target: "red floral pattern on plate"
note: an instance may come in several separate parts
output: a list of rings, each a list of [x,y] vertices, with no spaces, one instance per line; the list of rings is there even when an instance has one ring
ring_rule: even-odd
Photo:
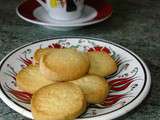
[[[109,76],[105,77],[108,81],[110,85],[110,91],[108,97],[104,100],[105,101],[101,104],[90,105],[87,110],[84,114],[79,117],[82,118],[89,118],[95,116],[103,115],[105,116],[118,112],[122,112],[120,108],[130,106],[133,110],[133,107],[131,103],[141,94],[147,80],[146,81],[145,74],[145,69],[143,69],[143,65],[139,60],[136,56],[132,55],[132,53],[116,45],[109,42],[102,42],[94,40],[90,40],[86,38],[85,39],[79,38],[78,39],[66,38],[61,39],[57,38],[59,39],[52,39],[33,43],[25,46],[12,53],[11,54],[5,61],[1,70],[2,76],[1,88],[3,93],[13,104],[14,101],[15,105],[20,109],[15,111],[21,112],[20,111],[20,110],[24,110],[24,115],[30,118],[32,118],[31,112],[30,109],[30,100],[32,95],[23,91],[19,90],[16,86],[16,81],[15,77],[18,71],[30,64],[32,64],[32,58],[34,53],[36,49],[49,47],[50,48],[54,49],[55,48],[62,48],[67,47],[76,48],[79,50],[91,52],[89,51],[103,51],[112,56],[115,61],[116,61],[118,66],[118,70],[113,74]],[[16,109],[14,107],[10,106],[14,109]],[[8,85],[8,87],[5,86]]]
[[[108,54],[110,53],[110,50],[106,47],[98,46],[94,46],[96,47],[90,48],[89,47],[88,52],[94,51],[98,51],[105,52]]]
[[[112,94],[114,90],[114,94],[117,91],[121,91],[127,89],[130,84],[134,82],[134,78],[133,76],[131,77],[125,77],[121,78],[113,79],[109,81],[109,82],[110,87],[111,85],[110,90]],[[15,96],[16,99],[22,101],[20,102],[28,103],[29,103],[29,102],[31,98],[31,94],[17,90],[12,89],[7,86],[7,88],[10,92],[11,94]],[[126,96],[126,94],[119,94],[117,95],[109,95],[101,105],[106,106],[112,105],[118,102],[118,101]],[[111,54],[111,50],[109,48],[101,46],[96,46],[91,48],[90,49],[89,47],[88,52],[95,51],[102,51],[108,53],[106,54]],[[26,56],[25,54],[24,58],[20,56],[19,59],[23,64],[27,66],[33,63],[32,58],[30,58],[30,59],[26,57]],[[47,46],[52,49],[53,48],[63,48],[65,47],[58,43],[53,43]],[[14,72],[13,68],[11,68],[10,73],[13,73],[11,74],[7,74],[9,75],[13,78],[15,79],[15,77],[17,73]]]

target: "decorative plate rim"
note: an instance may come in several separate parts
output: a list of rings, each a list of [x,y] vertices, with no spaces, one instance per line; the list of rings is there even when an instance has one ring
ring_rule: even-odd
[[[144,100],[148,93],[150,89],[151,83],[151,75],[149,70],[147,66],[143,60],[140,57],[130,50],[116,43],[103,39],[93,37],[77,36],[63,36],[59,37],[53,37],[45,39],[35,40],[37,41],[30,42],[17,48],[13,50],[4,57],[0,62],[0,70],[4,62],[5,62],[9,56],[13,54],[17,51],[23,48],[33,44],[40,43],[40,42],[53,40],[54,42],[54,39],[70,39],[68,38],[74,39],[72,38],[79,39],[77,38],[84,39],[88,39],[92,41],[98,41],[111,44],[122,49],[133,56],[141,65],[146,74],[145,84],[143,88],[139,94],[130,102],[123,107],[118,109],[118,110],[108,113],[91,117],[79,118],[75,119],[78,120],[93,120],[97,119],[98,120],[113,119],[121,116],[127,113],[139,105]],[[25,108],[18,106],[15,102],[10,100],[5,94],[4,92],[3,94],[3,90],[1,87],[1,83],[0,85],[0,97],[4,103],[17,112],[23,115],[24,116],[32,119],[31,114],[31,112],[26,110]]]
[[[27,18],[20,14],[19,10],[18,10],[20,6],[21,5],[25,2],[30,1],[28,0],[24,0],[22,1],[17,5],[16,10],[16,14],[22,19],[28,22],[40,25],[54,27],[60,27],[58,28],[65,27],[81,27],[90,25],[94,24],[99,23],[111,17],[111,16],[113,12],[114,11],[109,12],[111,13],[106,16],[100,19],[95,19],[97,20],[93,19],[93,20],[82,23],[72,24],[64,24],[60,25],[62,24],[55,25],[57,24],[47,23],[46,23],[42,21],[38,21]],[[97,12],[98,14],[98,11]]]

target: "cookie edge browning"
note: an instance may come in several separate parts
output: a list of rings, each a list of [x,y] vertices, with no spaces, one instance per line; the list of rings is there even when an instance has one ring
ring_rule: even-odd
[[[40,59],[40,63],[39,68],[40,66],[40,72],[48,79],[53,81],[57,81],[57,82],[61,81],[57,73],[52,71],[47,67],[46,66],[44,62],[44,60],[46,56],[47,55],[43,55]],[[54,77],[54,78],[53,79],[53,77]]]
[[[84,68],[83,72],[79,72],[78,74],[74,75],[73,73],[71,77],[71,75],[68,76],[64,74],[63,75],[60,73],[58,73],[53,70],[51,70],[49,66],[47,66],[46,62],[45,64],[45,60],[47,56],[48,55],[43,55],[40,60],[40,70],[43,75],[48,79],[51,79],[49,80],[60,82],[58,81],[62,82],[60,81],[64,82],[65,81],[70,81],[76,79],[77,79],[87,74],[89,70],[90,64],[89,58],[87,54],[88,53],[77,51],[76,49],[76,51],[80,53],[84,60],[86,64],[86,65],[83,66]],[[80,71],[81,71],[81,69],[77,70]]]
[[[31,104],[31,108],[32,114],[35,119],[36,120],[51,120],[55,119],[53,120],[73,120],[77,117],[81,115],[83,113],[84,113],[87,107],[87,103],[84,95],[83,92],[79,86],[72,83],[66,82],[62,82],[64,83],[55,83],[54,85],[52,84],[39,89],[39,90],[32,95]],[[51,87],[52,85],[54,86],[58,84],[66,84],[66,83],[68,84],[72,84],[72,86],[76,86],[77,87],[76,89],[78,88],[82,97],[82,104],[81,108],[78,108],[80,109],[74,112],[71,112],[73,113],[72,116],[70,115],[72,113],[69,114],[65,117],[64,118],[64,119],[62,117],[60,118],[53,118],[53,113],[48,114],[42,111],[40,111],[36,109],[37,107],[37,105],[35,105],[35,100],[38,95],[42,89],[47,89],[47,87]],[[62,114],[61,112],[60,115]],[[63,113],[63,110],[62,111]]]
[[[38,49],[36,49],[35,53],[34,51],[33,59],[33,63],[34,65],[39,64],[39,59],[41,59],[37,56],[39,56],[39,52],[43,49],[40,48]]]
[[[89,53],[88,51],[88,55],[90,62],[90,68],[88,73],[90,74],[97,75],[103,77],[109,76],[110,75],[116,72],[118,68],[118,67],[115,60],[111,57],[112,56],[107,53],[102,51],[90,51]],[[93,53],[94,54],[98,54],[99,53],[104,55],[102,56],[107,56],[107,60],[108,59],[112,62],[110,62],[112,65],[112,71],[110,70],[112,72],[108,73],[98,73],[94,70],[96,69],[92,70],[93,69],[90,55]]]
[[[34,65],[32,64],[28,66],[27,66],[19,71],[16,76],[16,86],[20,89],[26,92],[33,94],[36,90],[31,89],[31,87],[28,87],[25,82],[22,82],[26,79],[22,80],[22,76],[20,76],[23,71],[24,73],[27,68],[27,70],[30,69],[30,70],[34,67],[38,67],[38,65]],[[47,82],[48,80],[48,84],[44,85],[45,86],[51,84],[55,83],[54,82],[50,80],[46,79]],[[39,89],[38,87],[37,91]],[[24,75],[23,77],[25,77]],[[34,81],[34,78],[33,79]]]
[[[41,53],[43,53],[44,51],[47,53],[48,53],[48,54],[53,51],[51,51],[57,49],[57,48],[39,48],[39,49],[36,49],[36,51],[34,52],[34,55],[33,55],[33,63],[35,65],[35,64],[39,64],[40,63],[40,58],[41,58],[41,56],[43,56]],[[46,50],[46,51],[45,50]],[[48,50],[48,51],[47,51]],[[44,55],[45,55],[45,54]]]
[[[76,80],[70,81],[71,82],[79,86],[82,90],[83,91],[87,101],[89,104],[99,104],[103,102],[108,95],[109,93],[109,88],[110,90],[109,86],[108,81],[104,78],[100,76],[94,75],[89,75],[91,74],[87,75],[81,78]],[[96,88],[96,91],[93,91],[92,94],[90,94],[86,93],[86,90],[84,90],[82,84],[81,86],[82,80],[85,85],[84,79],[87,77],[95,77],[95,79],[91,78],[86,81],[89,83],[89,81],[95,80],[99,82],[100,84],[99,88]]]

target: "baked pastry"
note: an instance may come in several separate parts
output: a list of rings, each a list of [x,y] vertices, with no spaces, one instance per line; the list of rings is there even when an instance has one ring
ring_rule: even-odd
[[[41,56],[49,54],[49,53],[54,51],[56,49],[54,48],[39,48],[41,49],[37,49],[34,54],[33,59],[33,64],[39,64],[39,63]]]
[[[86,101],[84,95],[82,91],[77,85],[67,82],[63,82],[59,83],[56,83],[42,88],[33,94],[31,101],[31,109],[33,116],[35,119],[36,120],[73,120],[77,117],[83,113],[86,108]]]
[[[40,88],[50,84],[55,83],[52,81],[47,79],[40,73],[39,66],[37,65],[33,66],[35,65],[30,65],[26,67],[19,72],[16,76],[16,83],[19,88],[27,92],[32,94],[33,93],[39,89]]]
[[[113,74],[115,71],[116,73],[117,67],[116,63],[110,55],[104,52],[98,52],[100,51],[96,52],[98,51],[94,51],[92,52],[88,52],[88,54],[90,61],[90,65],[89,74],[91,74],[98,75],[103,77]]]
[[[88,55],[86,53],[78,51],[75,49],[69,49],[65,48],[67,49],[60,49],[56,50],[53,52],[49,54],[42,57],[41,56],[40,63],[40,70],[43,75],[48,79],[55,81],[67,81],[77,79],[83,76],[88,73],[90,63],[88,57]]]
[[[87,102],[90,103],[96,104],[97,103],[102,103],[105,99],[107,96],[109,92],[109,86],[107,80],[106,80],[102,77],[94,75],[87,75],[77,80],[71,81],[69,81],[77,85],[81,88],[85,95]]]

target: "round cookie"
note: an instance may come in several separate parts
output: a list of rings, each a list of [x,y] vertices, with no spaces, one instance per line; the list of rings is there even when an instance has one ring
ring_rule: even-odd
[[[116,72],[117,68],[117,67],[116,63],[110,55],[104,52],[98,52],[94,51],[92,52],[88,52],[88,54],[90,61],[90,65],[89,74],[99,75],[100,76],[104,77],[110,75],[115,72]]]
[[[77,49],[69,49],[65,48],[67,49],[59,49],[54,51],[54,52],[42,57],[41,56],[40,63],[40,70],[43,75],[48,79],[55,81],[68,81],[80,78],[81,77],[88,73],[90,63],[87,54],[76,50]]]
[[[39,63],[41,56],[46,55],[54,51],[56,49],[54,48],[39,48],[41,49],[37,49],[34,54],[33,59],[33,63],[35,64],[39,64]]]
[[[85,95],[86,99],[88,103],[96,104],[101,103],[104,101],[107,96],[109,92],[109,86],[107,80],[106,80],[102,77],[94,75],[87,75],[77,80],[71,81],[73,83],[77,85],[81,88]]]
[[[56,83],[42,88],[33,94],[31,101],[31,109],[33,116],[35,119],[36,120],[73,120],[77,117],[83,113],[86,108],[86,101],[84,95],[82,91],[77,85],[67,82],[64,82],[60,83]]]
[[[40,73],[39,66],[37,65],[33,66],[35,65],[30,65],[26,67],[19,72],[16,76],[16,83],[19,88],[27,92],[32,94],[33,93],[39,89],[40,88],[50,84],[55,83],[52,81],[47,79]]]

